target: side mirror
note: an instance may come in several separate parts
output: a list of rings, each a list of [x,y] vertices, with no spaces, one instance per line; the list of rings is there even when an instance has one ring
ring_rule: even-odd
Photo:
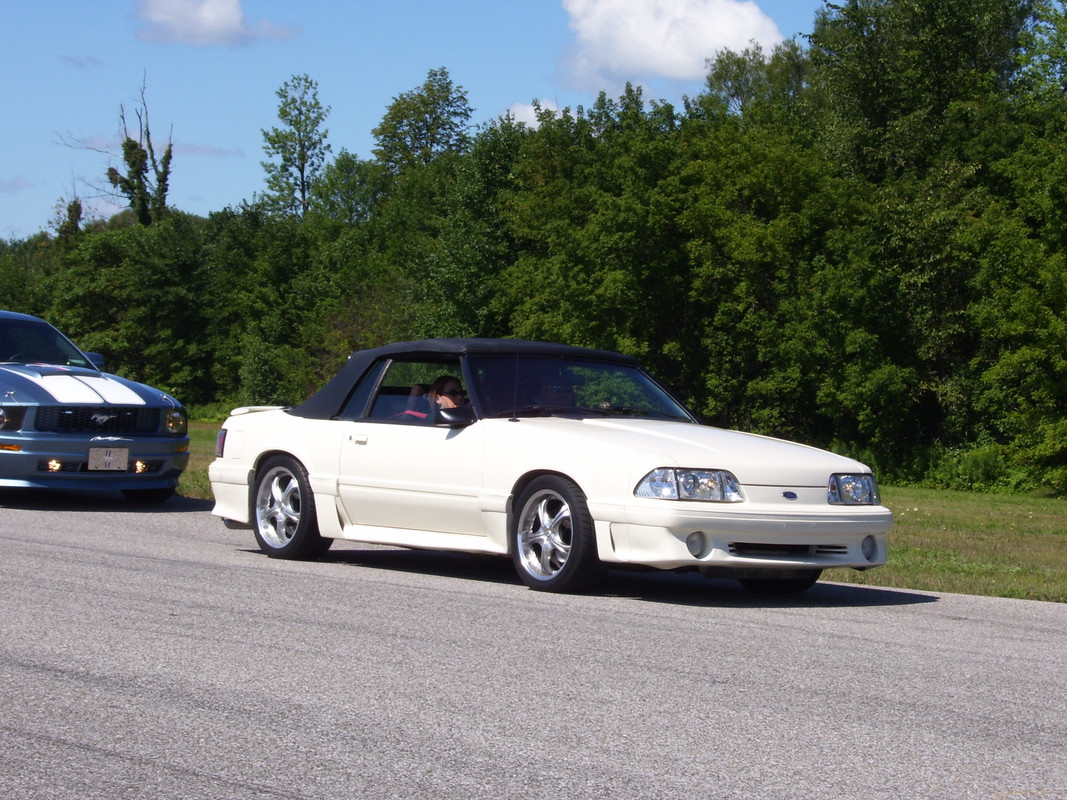
[[[99,370],[103,371],[105,360],[102,354],[98,353],[89,352],[84,354],[88,357],[91,364]]]
[[[476,421],[476,416],[472,407],[469,403],[455,408],[438,408],[436,414],[436,424],[455,428],[460,428],[468,426],[472,424]]]

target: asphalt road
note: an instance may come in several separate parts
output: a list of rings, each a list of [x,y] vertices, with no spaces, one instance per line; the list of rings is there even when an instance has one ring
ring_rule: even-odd
[[[735,584],[692,576],[614,573],[596,595],[560,596],[532,592],[517,582],[507,561],[342,545],[314,564],[271,560],[257,552],[250,532],[226,530],[209,512],[209,504],[177,498],[156,510],[135,509],[118,499],[8,492],[0,496],[0,798],[12,800],[338,798],[797,798],[1057,800],[1067,797],[1067,605],[822,584],[796,599],[766,601],[747,594]]]

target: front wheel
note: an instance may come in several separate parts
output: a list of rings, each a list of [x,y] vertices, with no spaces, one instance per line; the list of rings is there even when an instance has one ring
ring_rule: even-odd
[[[260,549],[270,557],[289,559],[315,558],[328,550],[333,540],[319,536],[313,496],[306,471],[296,460],[285,456],[278,456],[268,460],[258,472],[253,495],[253,530]]]
[[[821,578],[822,569],[811,569],[809,570],[790,570],[785,577],[777,572],[775,577],[747,577],[738,579],[742,586],[755,593],[771,595],[785,595],[802,593],[813,586]]]
[[[546,476],[533,480],[519,496],[511,543],[512,559],[520,579],[528,586],[537,590],[557,592],[575,591],[587,587],[600,577],[603,568],[597,553],[592,520],[583,494],[576,484],[562,477]]]

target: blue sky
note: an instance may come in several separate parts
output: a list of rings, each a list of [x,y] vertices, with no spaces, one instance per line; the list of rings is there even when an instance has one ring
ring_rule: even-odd
[[[423,84],[429,70],[442,67],[467,91],[476,124],[489,122],[510,111],[521,119],[533,99],[552,108],[590,106],[601,89],[616,97],[627,81],[643,86],[646,98],[676,102],[701,90],[705,59],[724,47],[740,50],[753,40],[768,48],[783,38],[810,32],[820,0],[267,0],[0,0],[0,238],[14,241],[53,227],[60,201],[79,196],[90,217],[105,217],[118,210],[103,177],[110,165],[119,166],[120,106],[134,125],[143,85],[154,144],[174,143],[169,205],[204,216],[263,192],[263,130],[277,126],[278,88],[294,75],[307,74],[318,83],[320,101],[331,109],[325,126],[334,154],[344,148],[362,157],[371,157],[372,133],[392,99]]]

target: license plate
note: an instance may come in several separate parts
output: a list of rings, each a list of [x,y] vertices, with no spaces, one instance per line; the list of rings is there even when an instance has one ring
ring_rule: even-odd
[[[90,448],[89,453],[88,469],[92,471],[123,471],[127,470],[129,458],[128,448]]]

